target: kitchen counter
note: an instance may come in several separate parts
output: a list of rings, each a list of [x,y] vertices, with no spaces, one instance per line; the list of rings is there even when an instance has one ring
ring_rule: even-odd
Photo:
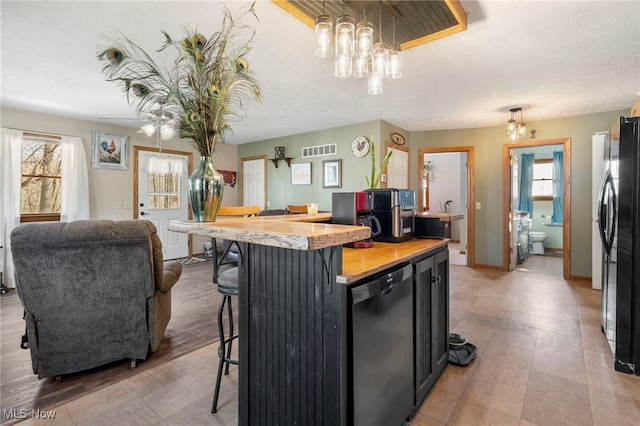
[[[213,238],[224,239],[275,247],[288,248],[298,250],[312,250],[341,245],[370,237],[370,228],[366,227],[323,223],[330,220],[331,213],[318,213],[317,215],[297,214],[270,216],[242,217],[227,217],[219,218],[214,222],[176,221],[169,221],[168,230]]]
[[[399,243],[395,243],[375,242],[373,247],[360,249],[352,248],[343,248],[343,256],[342,273],[337,276],[337,283],[349,284],[376,273],[400,264],[418,256],[425,254],[448,244],[449,239],[413,239]]]
[[[418,218],[422,217],[423,218],[433,218],[438,219],[443,222],[452,222],[456,220],[460,220],[464,218],[464,214],[460,213],[455,214],[451,213],[439,212],[419,212],[414,215]]]
[[[352,373],[350,298],[350,287],[366,278],[396,266],[412,264],[421,281],[420,288],[446,288],[438,282],[447,283],[448,265],[446,247],[448,240],[415,239],[399,243],[375,242],[373,247],[360,249],[344,248],[343,244],[370,237],[369,227],[329,224],[330,214],[322,213],[316,215],[292,215],[237,218],[220,218],[214,222],[170,221],[168,228],[172,231],[239,241],[239,342],[238,425],[269,424],[345,425],[353,424],[353,401],[349,385]],[[448,313],[444,311],[444,321],[425,319],[416,320],[425,327],[440,326],[443,343],[448,335]],[[428,384],[427,391],[442,370],[441,366],[434,374],[420,375],[419,382]],[[421,301],[437,300],[448,307],[448,292],[437,297],[415,297]],[[437,273],[446,279],[428,278]],[[411,415],[412,407],[407,407],[407,415]],[[444,261],[433,261],[442,257]]]

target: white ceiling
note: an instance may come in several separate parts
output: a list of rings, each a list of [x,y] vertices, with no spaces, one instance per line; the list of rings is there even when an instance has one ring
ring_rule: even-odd
[[[264,104],[250,108],[247,119],[233,125],[234,133],[227,135],[227,143],[243,143],[380,119],[410,131],[480,127],[506,124],[509,107],[525,106],[523,117],[528,123],[543,119],[630,108],[640,95],[640,1],[461,1],[468,16],[468,30],[403,52],[403,77],[398,80],[385,80],[384,93],[378,97],[366,94],[366,80],[334,78],[332,60],[314,57],[314,31],[268,0],[258,0],[256,7],[259,22],[246,21],[257,29],[249,61],[262,87]],[[139,127],[139,121],[100,120],[104,117],[137,117],[116,84],[105,82],[95,52],[103,45],[100,34],[116,27],[149,52],[159,48],[163,42],[162,29],[179,38],[184,26],[196,26],[203,34],[211,34],[220,26],[223,2],[153,1],[120,2],[70,1],[1,1],[1,102],[4,106],[133,127]],[[234,10],[239,2],[231,2]]]

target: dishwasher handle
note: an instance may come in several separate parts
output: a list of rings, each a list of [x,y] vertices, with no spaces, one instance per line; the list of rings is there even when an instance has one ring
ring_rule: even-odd
[[[360,285],[356,285],[351,289],[352,301],[353,305],[367,300],[380,294],[387,295],[391,293],[396,285],[412,277],[412,265],[407,265]]]

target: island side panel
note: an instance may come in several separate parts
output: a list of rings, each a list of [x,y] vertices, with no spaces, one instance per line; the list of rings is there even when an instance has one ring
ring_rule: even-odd
[[[243,243],[240,277],[240,341],[239,425],[299,424],[310,425],[343,424],[346,417],[346,391],[340,387],[346,383],[346,313],[341,286],[336,283],[336,276],[341,272],[342,246],[337,246],[311,251],[296,250]]]

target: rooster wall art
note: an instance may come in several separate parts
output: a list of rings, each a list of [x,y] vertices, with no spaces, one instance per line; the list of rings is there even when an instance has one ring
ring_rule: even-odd
[[[100,150],[100,162],[105,163],[113,163],[118,164],[121,162],[120,151],[120,144],[114,140],[110,140],[102,139],[99,144]]]

